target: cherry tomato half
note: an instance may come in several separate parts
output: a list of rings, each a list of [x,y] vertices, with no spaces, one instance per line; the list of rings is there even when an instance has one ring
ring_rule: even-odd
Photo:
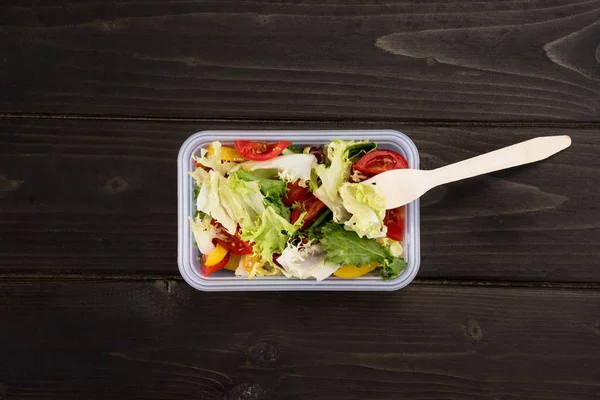
[[[405,158],[401,155],[391,150],[375,150],[368,153],[357,161],[352,168],[369,176],[372,176],[387,171],[395,169],[401,169],[408,168],[408,164]]]
[[[384,220],[384,224],[387,228],[387,237],[393,240],[399,241],[403,240],[404,236],[405,222],[404,224],[405,216],[405,207],[401,206],[393,209],[387,210]]]
[[[230,253],[226,253],[228,254],[218,263],[214,265],[210,266],[206,266],[205,264],[208,257],[207,255],[202,255],[201,260],[201,267],[202,273],[206,276],[208,276],[213,273],[221,269],[223,269],[228,262],[230,257]]]
[[[275,144],[268,144],[265,142],[258,141],[236,140],[234,143],[235,148],[241,156],[250,160],[259,161],[269,160],[277,156],[288,146],[292,144],[291,142],[281,140]]]
[[[322,210],[326,207],[324,203],[312,194],[308,194],[300,203],[300,207],[293,209],[290,218],[290,223],[295,223],[300,217],[305,210],[307,214],[305,215],[303,224],[300,229],[304,229],[308,227],[311,222],[317,217]]]
[[[252,244],[248,243],[241,239],[237,233],[235,236],[230,236],[225,240],[217,238],[216,237],[215,242],[225,248],[228,252],[241,255],[246,254],[252,254],[253,250]]]
[[[406,160],[402,155],[390,150],[375,150],[368,153],[352,166],[356,170],[366,175],[371,176],[375,175],[379,173],[395,169],[401,169],[408,168],[408,164]],[[393,240],[402,241],[404,237],[404,230],[405,208],[402,206],[397,208],[388,210],[386,212],[384,223],[387,228],[387,237]]]
[[[241,255],[246,254],[250,254],[253,252],[253,248],[252,244],[245,241],[239,236],[239,227],[234,236],[227,232],[220,223],[213,219],[212,219],[210,223],[219,228],[220,228],[220,232],[226,239],[216,238],[213,241],[225,248],[229,252],[235,254]]]
[[[288,183],[287,186],[288,190],[286,196],[282,197],[282,201],[285,206],[290,207],[296,202],[300,201],[305,198],[308,193],[309,189],[308,187],[302,187],[296,182],[292,183]]]

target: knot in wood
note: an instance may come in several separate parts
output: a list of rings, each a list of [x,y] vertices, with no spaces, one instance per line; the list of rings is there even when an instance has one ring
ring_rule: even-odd
[[[263,387],[256,383],[243,383],[245,384],[240,384],[234,387],[225,394],[224,400],[258,400],[262,398],[266,391]]]
[[[481,341],[483,337],[483,330],[479,324],[475,321],[473,320],[469,320],[466,325],[465,330],[466,335],[474,341],[477,342]]]
[[[258,20],[259,24],[264,25],[268,24],[270,21],[270,16],[268,15],[260,15],[258,18]]]
[[[268,366],[272,365],[276,363],[280,357],[281,353],[281,349],[277,346],[265,341],[260,341],[251,345],[248,350],[248,357],[250,362],[256,365],[261,366]]]
[[[600,336],[600,320],[598,320],[593,324],[592,329],[592,330],[596,335]]]
[[[122,177],[118,176],[111,178],[106,181],[104,186],[105,190],[109,192],[109,193],[116,194],[121,193],[127,190],[128,184],[126,180]]]

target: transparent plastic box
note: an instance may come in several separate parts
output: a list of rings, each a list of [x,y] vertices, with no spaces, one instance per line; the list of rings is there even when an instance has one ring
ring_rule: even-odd
[[[194,182],[188,173],[194,169],[192,155],[199,154],[200,149],[217,140],[229,146],[237,139],[266,141],[287,140],[299,145],[318,145],[327,143],[335,139],[356,140],[370,140],[378,143],[378,148],[394,150],[405,157],[410,168],[419,168],[419,156],[415,144],[404,134],[393,130],[337,130],[243,131],[202,131],[193,135],[184,142],[178,155],[178,259],[179,271],[186,282],[196,289],[207,291],[281,291],[290,290],[321,291],[388,291],[400,289],[409,284],[417,274],[420,263],[420,233],[419,200],[415,200],[406,206],[405,221],[405,239],[404,244],[407,266],[401,275],[391,280],[383,280],[373,274],[354,279],[343,279],[333,276],[322,281],[293,279],[288,279],[282,276],[266,277],[256,277],[251,280],[241,276],[235,276],[233,272],[228,270],[221,270],[206,277],[201,272],[198,257],[200,252],[195,246],[188,216],[193,215],[195,205],[192,193]]]

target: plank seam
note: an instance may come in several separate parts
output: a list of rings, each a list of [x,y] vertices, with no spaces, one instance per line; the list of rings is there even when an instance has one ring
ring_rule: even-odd
[[[0,280],[5,283],[7,282],[14,283],[55,283],[79,281],[97,282],[109,282],[120,281],[133,282],[166,281],[168,286],[170,281],[178,281],[183,282],[182,276],[171,274],[96,274],[65,273],[49,274],[34,273],[30,274],[0,273]],[[509,281],[495,281],[473,280],[451,279],[415,279],[409,286],[436,286],[461,287],[517,288],[558,289],[600,291],[600,283],[592,282],[565,282]]]
[[[582,122],[559,122],[523,121],[516,120],[510,121],[437,120],[379,119],[344,118],[340,119],[290,119],[264,118],[223,118],[152,116],[126,115],[50,114],[5,113],[0,113],[0,120],[36,119],[41,120],[102,121],[123,122],[173,122],[232,123],[285,123],[302,125],[303,124],[359,124],[366,125],[389,124],[420,126],[449,127],[516,127],[541,128],[588,129],[600,129],[600,121]]]

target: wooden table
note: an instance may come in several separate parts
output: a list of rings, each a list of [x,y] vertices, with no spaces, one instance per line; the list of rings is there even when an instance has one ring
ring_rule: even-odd
[[[321,1],[192,1],[24,0],[0,7],[0,399],[50,398],[68,399],[600,399],[600,9],[597,1],[556,0],[471,2],[466,0],[413,2],[341,0]],[[405,290],[389,293],[208,293],[193,291],[179,276],[176,263],[176,155],[187,136],[202,129],[258,129],[389,128],[405,132],[416,141],[425,170],[540,135],[567,134],[573,138],[573,147],[547,161],[437,188],[422,199],[422,262],[418,279]]]

